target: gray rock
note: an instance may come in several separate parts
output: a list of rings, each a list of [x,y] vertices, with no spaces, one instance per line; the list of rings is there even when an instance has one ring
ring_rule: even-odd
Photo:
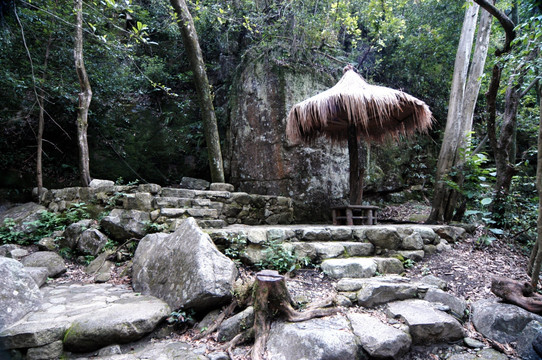
[[[351,323],[353,329],[353,333],[357,336],[364,350],[373,358],[398,359],[409,350],[412,341],[409,335],[402,331],[393,327],[383,323],[378,319],[367,314],[352,313],[347,315]]]
[[[372,281],[366,283],[357,293],[357,301],[360,306],[369,307],[373,307],[377,305],[384,304],[393,301],[416,298],[417,294],[417,288],[415,285],[408,283],[400,283],[386,282]]]
[[[81,234],[86,230],[90,228],[93,223],[93,220],[85,219],[69,225],[66,228],[61,239],[59,241],[59,247],[62,248],[66,247],[70,249],[75,249],[79,241]]]
[[[66,265],[63,258],[55,252],[43,251],[39,251],[29,255],[21,260],[22,264],[27,267],[43,267],[47,268],[48,272],[48,277],[55,277],[64,273],[67,269]]]
[[[448,244],[448,243],[446,240],[442,239],[436,246],[436,251],[439,252],[451,251],[452,250],[452,246]]]
[[[373,258],[377,265],[377,271],[381,274],[400,274],[404,272],[404,268],[402,263],[399,259],[395,258],[377,257]]]
[[[536,341],[537,337],[542,336],[542,323],[535,321],[531,321],[523,330],[519,336],[517,340],[517,344],[516,349],[521,359],[526,360],[539,360],[540,356],[535,352],[533,346],[533,342]]]
[[[136,210],[131,210],[113,209],[110,214],[101,220],[100,224],[104,230],[114,238],[118,240],[126,240],[133,237],[140,238],[145,235],[146,223],[150,222],[150,217],[149,213]]]
[[[224,183],[211,183],[209,187],[210,190],[213,191],[224,191],[233,192],[235,189],[233,185],[232,184]]]
[[[80,253],[92,255],[94,256],[99,254],[102,251],[108,240],[107,236],[106,236],[97,229],[87,229],[81,233],[76,248]]]
[[[165,300],[174,310],[182,307],[189,308],[194,308],[199,311],[209,309],[231,300],[233,283],[237,275],[235,264],[218,250],[207,234],[203,233],[193,218],[188,218],[173,234],[150,234],[141,240],[134,256],[133,265],[133,285],[135,290],[147,294],[151,294]]]
[[[452,315],[460,319],[462,319],[465,315],[465,311],[467,307],[465,300],[459,298],[449,293],[447,293],[439,289],[429,288],[425,296],[424,300],[435,303],[435,302],[440,303],[446,305],[450,308]]]
[[[150,193],[138,192],[139,193],[125,195],[122,199],[123,203],[123,208],[127,210],[131,210],[150,211],[153,209],[153,201],[154,197]]]
[[[267,352],[269,360],[328,360],[361,359],[362,357],[358,348],[356,338],[349,330],[349,325],[347,320],[341,316],[314,319],[298,323],[293,323],[275,322],[272,324],[267,344]]]
[[[509,358],[508,356],[497,351],[493,349],[483,349],[474,354],[455,354],[449,357],[448,360],[477,360],[481,359],[486,360],[508,360]]]
[[[192,350],[188,344],[177,341],[173,341],[171,342],[146,344],[133,350],[130,354],[126,354],[121,356],[115,356],[109,359],[113,360],[117,359],[120,360],[160,359],[193,360],[205,360],[209,359],[208,357],[196,352],[195,350]]]
[[[85,272],[90,275],[96,276],[103,273],[109,273],[111,268],[115,265],[110,261],[106,259],[114,253],[110,250],[102,253],[92,261],[90,263],[85,269]]]
[[[396,253],[400,255],[405,259],[410,259],[416,262],[422,261],[425,255],[425,254],[424,250],[415,250],[409,251],[405,250],[401,250]]]
[[[10,256],[7,256],[17,260],[28,255],[29,254],[27,250],[21,248],[17,248],[10,251],[9,251],[8,255]]]
[[[267,231],[264,229],[247,229],[246,233],[246,237],[247,241],[254,244],[261,245],[267,242]]]
[[[516,341],[521,333],[531,321],[535,321],[542,322],[542,317],[521,308],[515,305],[500,303],[495,300],[484,299],[473,303],[471,308],[472,312],[472,322],[476,329],[486,337],[501,343],[507,343]]]
[[[45,267],[24,267],[25,271],[30,275],[37,285],[39,287],[40,287],[46,283],[48,276],[48,269]]]
[[[106,346],[98,351],[98,356],[101,357],[116,355],[118,355],[122,354],[122,351],[119,345],[115,344],[115,345]]]
[[[160,193],[162,188],[160,185],[156,184],[141,184],[138,186],[138,190],[141,192],[145,192],[153,194],[151,195],[156,195]]]
[[[460,323],[453,317],[441,311],[435,310],[430,302],[422,300],[405,300],[387,304],[386,309],[388,316],[395,318],[403,318],[409,328],[413,343],[421,344],[455,341],[464,338],[464,331]]]
[[[183,177],[181,180],[180,184],[181,188],[185,189],[198,190],[207,190],[209,187],[210,183],[207,181],[202,179],[198,179],[189,177]]]
[[[231,317],[223,322],[219,327],[217,331],[217,337],[218,341],[222,342],[226,342],[231,340],[238,334],[247,329],[253,326],[254,322],[254,309],[251,305],[243,311]]]
[[[125,343],[139,339],[154,329],[156,325],[170,313],[170,307],[161,300],[148,296],[137,296],[129,300],[123,299],[116,301],[101,309],[96,309],[85,317],[77,318],[70,325],[63,338],[64,345],[67,350],[81,352],[92,351],[111,344]]]
[[[90,182],[89,187],[94,189],[107,187],[111,187],[115,186],[115,181],[96,179],[94,179]]]
[[[370,242],[376,247],[383,248],[381,249],[395,250],[399,249],[401,245],[401,238],[397,231],[394,227],[381,227],[379,226],[365,230],[365,235]]]
[[[368,283],[376,282],[379,283],[383,282],[388,283],[404,283],[406,284],[410,283],[410,279],[408,278],[395,275],[388,275],[384,276],[380,276],[375,278],[344,278],[339,280],[335,285],[336,290],[342,292],[350,292],[357,291],[361,289]]]
[[[369,256],[374,255],[374,245],[368,242],[365,243],[361,242],[341,242],[341,245],[343,245],[347,256],[358,257]]]
[[[447,282],[433,275],[427,275],[423,277],[422,277],[419,282],[426,285],[432,286],[438,288],[442,290],[447,290],[448,287]]]
[[[195,329],[200,332],[204,332],[205,331],[213,324],[220,314],[222,312],[218,309],[217,309],[210,311],[200,322],[195,325]]]
[[[468,337],[467,337],[463,339],[463,340],[466,346],[467,346],[470,348],[476,349],[485,347],[485,345],[484,343],[472,338]]]
[[[40,347],[37,347],[28,349],[26,359],[29,360],[40,360],[59,359],[63,353],[63,342],[59,340]]]
[[[230,360],[230,359],[229,355],[225,352],[214,352],[216,353],[211,353],[207,355],[208,359],[211,360]]]
[[[57,247],[55,241],[53,237],[45,237],[41,239],[37,243],[39,250],[46,251],[55,251]]]
[[[327,241],[331,240],[331,234],[329,230],[329,229],[321,227],[308,227],[310,228],[306,228],[302,229],[301,237],[300,240],[307,241]]]
[[[333,278],[365,278],[374,276],[378,267],[372,258],[348,258],[346,259],[328,259],[323,261],[321,265],[322,271],[327,275]]]
[[[37,285],[30,275],[25,270],[22,264],[15,260],[4,257],[0,257],[0,301],[2,309],[0,312],[0,331],[14,323],[39,306],[42,300],[42,296]]]
[[[4,221],[9,218],[13,220],[16,224],[12,231],[22,231],[26,233],[30,233],[34,230],[34,226],[26,224],[24,223],[31,223],[35,221],[40,219],[40,212],[47,210],[44,206],[34,203],[30,202],[24,204],[13,207],[1,213],[0,214],[0,226],[4,226]]]
[[[412,234],[404,238],[403,238],[401,246],[403,250],[422,250],[424,245],[424,242],[421,236],[418,232],[413,232]]]

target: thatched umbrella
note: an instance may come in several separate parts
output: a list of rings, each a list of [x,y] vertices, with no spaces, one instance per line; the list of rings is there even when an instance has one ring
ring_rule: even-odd
[[[416,130],[426,131],[430,128],[432,121],[432,115],[427,105],[422,101],[401,91],[368,84],[356,71],[349,65],[344,68],[344,75],[335,86],[321,93],[293,106],[288,116],[287,129],[287,136],[294,142],[304,142],[310,144],[323,135],[335,142],[348,142],[350,166],[350,205],[361,205],[363,186],[364,169],[359,164],[358,148],[360,139],[377,142],[382,142],[388,139],[398,140],[402,136],[412,135]]]

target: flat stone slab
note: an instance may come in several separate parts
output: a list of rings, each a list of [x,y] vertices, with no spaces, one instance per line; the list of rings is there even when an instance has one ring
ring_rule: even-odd
[[[267,355],[269,360],[291,360],[295,359],[304,360],[333,360],[358,359],[358,346],[356,338],[351,332],[349,322],[343,316],[336,316],[332,317],[318,318],[302,322],[296,323],[275,322],[271,325],[271,329],[267,343]]]
[[[322,271],[327,275],[333,278],[366,278],[374,276],[377,270],[377,263],[371,258],[349,258],[345,259],[328,259],[323,261],[321,265]]]
[[[153,330],[158,323],[170,313],[170,308],[165,302],[150,296],[143,296],[133,292],[127,286],[117,286],[109,284],[91,284],[89,285],[69,285],[47,286],[42,289],[43,301],[39,310],[31,312],[10,327],[0,333],[0,346],[6,349],[27,348],[35,348],[50,344],[59,340],[63,340],[65,349],[77,352],[92,351],[114,343],[124,343],[136,340]]]
[[[383,323],[375,317],[367,314],[353,313],[347,315],[351,323],[354,334],[358,337],[361,344],[364,349],[372,358],[385,359],[398,359],[408,351],[412,342],[410,335],[403,331]]]
[[[414,344],[422,344],[455,341],[464,338],[464,330],[458,321],[450,315],[444,312],[435,309],[431,303],[423,300],[404,300],[387,304],[386,313],[393,318],[402,318],[409,327],[410,333]]]

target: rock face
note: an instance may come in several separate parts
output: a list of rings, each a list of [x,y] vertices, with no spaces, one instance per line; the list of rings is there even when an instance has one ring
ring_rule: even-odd
[[[332,146],[329,141],[322,139],[312,146],[293,146],[287,139],[285,135],[287,113],[293,104],[328,88],[335,81],[329,77],[317,79],[315,75],[289,72],[258,63],[247,65],[237,81],[237,97],[232,100],[231,124],[229,129],[231,142],[228,151],[232,183],[241,191],[253,193],[282,195],[296,197],[296,218],[315,221],[318,214],[328,214],[330,200],[346,198],[348,188],[348,159],[346,147]]]
[[[43,267],[47,268],[49,277],[54,277],[59,275],[65,272],[67,268],[63,258],[55,252],[45,251],[40,251],[31,254],[20,260],[24,266],[31,267]]]
[[[472,322],[476,329],[485,336],[501,343],[515,342],[520,334],[531,321],[535,321],[542,322],[542,317],[533,313],[527,311],[515,305],[500,303],[493,300],[482,300],[475,302],[472,306]]]
[[[207,234],[203,233],[193,218],[189,218],[172,234],[149,234],[141,240],[134,256],[133,265],[133,285],[135,290],[161,298],[169,304],[172,309],[185,308],[194,308],[198,310],[208,309],[231,300],[233,283],[237,275],[237,270],[234,263],[224,255],[220,253]]]
[[[356,338],[350,331],[350,327],[348,321],[343,317],[337,316],[310,320],[299,323],[290,323],[276,322],[272,324],[267,344],[268,359],[273,360],[290,360],[294,359],[301,360],[338,360],[351,359],[353,360],[365,358],[359,350]]]
[[[41,294],[37,285],[30,275],[26,272],[22,264],[15,260],[3,257],[0,257],[0,302],[2,309],[0,312],[0,331],[12,324],[40,305],[42,298]]]

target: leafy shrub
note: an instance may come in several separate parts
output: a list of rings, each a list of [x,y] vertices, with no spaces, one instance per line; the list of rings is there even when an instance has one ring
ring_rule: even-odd
[[[15,228],[17,224],[16,224],[14,220],[10,218],[4,219],[4,224],[0,228],[0,244],[15,243],[21,245],[26,245],[27,240],[22,231],[17,231]]]
[[[264,259],[257,263],[255,266],[261,269],[269,269],[276,270],[280,273],[290,272],[294,270],[300,266],[299,262],[297,257],[290,251],[286,249],[282,246],[281,241],[271,241],[265,244]]]

